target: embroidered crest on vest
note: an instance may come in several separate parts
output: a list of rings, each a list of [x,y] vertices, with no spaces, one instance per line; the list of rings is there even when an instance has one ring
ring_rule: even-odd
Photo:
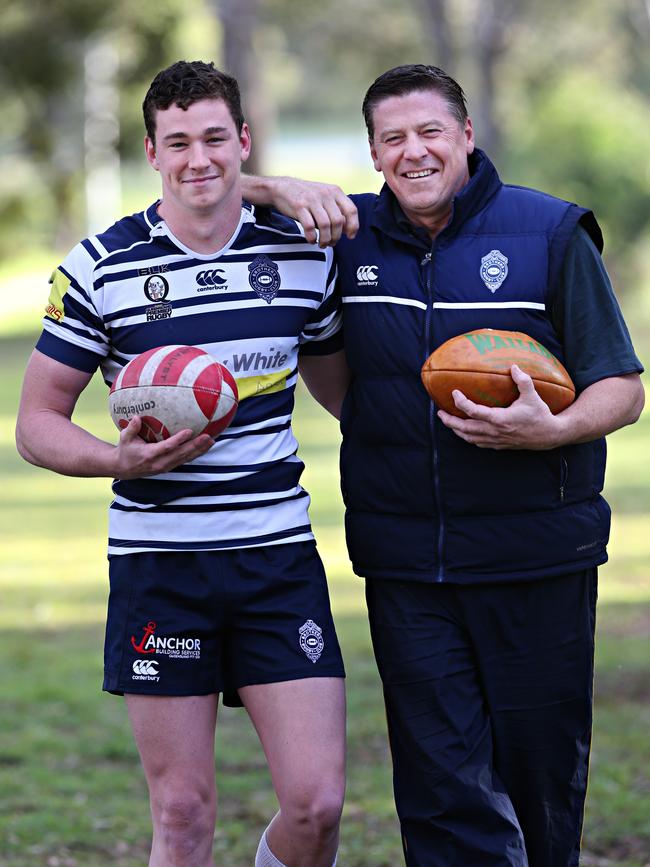
[[[481,262],[480,275],[487,288],[493,293],[501,287],[508,274],[508,258],[498,250],[493,250],[485,256],[481,258]]]
[[[257,256],[248,266],[249,274],[249,284],[254,291],[269,304],[275,298],[280,287],[281,282],[278,265],[274,262],[266,255],[262,254]]]

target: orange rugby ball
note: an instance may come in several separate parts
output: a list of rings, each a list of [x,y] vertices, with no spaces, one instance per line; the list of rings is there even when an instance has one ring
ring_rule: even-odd
[[[457,389],[474,402],[492,407],[507,407],[520,395],[509,368],[515,364],[532,378],[537,392],[555,415],[565,409],[575,400],[575,387],[567,371],[557,358],[540,343],[524,333],[486,328],[473,331],[451,338],[433,352],[422,367],[421,376],[425,388],[438,407],[453,415],[464,417],[464,413],[457,409],[453,401],[452,390]]]

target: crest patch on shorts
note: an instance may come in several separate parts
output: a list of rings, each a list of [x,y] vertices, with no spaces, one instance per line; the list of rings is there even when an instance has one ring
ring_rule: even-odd
[[[301,649],[312,662],[316,663],[322,654],[324,647],[324,641],[321,628],[312,620],[308,619],[299,630],[299,641]]]

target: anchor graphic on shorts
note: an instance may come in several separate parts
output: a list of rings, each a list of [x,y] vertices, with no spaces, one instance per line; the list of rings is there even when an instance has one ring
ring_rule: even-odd
[[[144,634],[141,640],[140,644],[136,644],[135,637],[131,635],[131,642],[134,648],[138,653],[145,654],[155,653],[155,648],[145,649],[145,644],[147,640],[154,632],[157,626],[156,622],[149,621],[146,627],[143,628]]]

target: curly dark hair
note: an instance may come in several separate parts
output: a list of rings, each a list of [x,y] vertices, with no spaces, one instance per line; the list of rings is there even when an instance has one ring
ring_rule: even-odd
[[[370,141],[374,140],[374,124],[373,115],[375,107],[383,100],[393,96],[403,96],[415,91],[434,91],[444,98],[455,117],[463,126],[468,116],[465,95],[460,85],[439,67],[419,64],[411,64],[396,67],[385,72],[375,80],[368,90],[363,101],[362,110]]]
[[[201,61],[178,61],[156,75],[149,88],[143,102],[144,121],[148,137],[155,143],[156,122],[155,117],[157,110],[164,110],[174,104],[184,110],[194,103],[204,99],[222,99],[227,106],[239,134],[244,122],[239,87],[236,79],[216,68],[214,64]]]

